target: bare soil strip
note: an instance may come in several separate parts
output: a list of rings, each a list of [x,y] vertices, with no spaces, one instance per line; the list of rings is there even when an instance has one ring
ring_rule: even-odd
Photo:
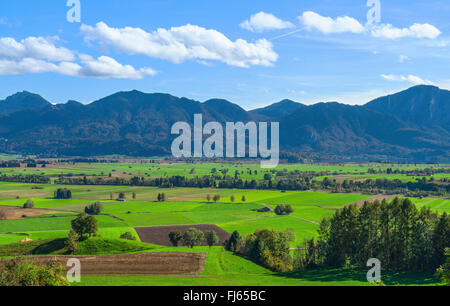
[[[81,275],[145,275],[149,274],[170,275],[193,275],[203,273],[206,257],[206,253],[191,253],[185,252],[181,253],[173,252],[171,253],[150,253],[118,255],[90,256],[77,256],[72,258],[78,258],[81,263]],[[38,264],[43,264],[53,259],[57,259],[64,267],[70,257],[58,256],[60,257],[27,257],[26,259]],[[0,260],[0,265],[8,260]]]
[[[205,234],[208,231],[214,230],[219,238],[219,241],[217,245],[222,245],[226,240],[230,238],[230,234],[216,225],[204,224],[200,224],[196,225],[178,225],[170,226],[148,227],[136,227],[135,229],[141,240],[143,242],[161,245],[166,246],[172,246],[172,245],[169,239],[169,232],[177,230],[183,234],[187,230],[191,228],[196,228],[200,230]],[[204,241],[203,246],[207,246],[206,241]]]
[[[348,205],[348,206],[352,205],[356,205],[360,207],[362,207],[363,206],[365,202],[370,202],[372,203],[379,199],[380,203],[383,199],[386,199],[388,202],[396,197],[399,197],[399,195],[377,195],[370,198],[362,200],[349,204]]]
[[[33,217],[42,215],[47,214],[52,214],[61,213],[61,211],[46,209],[26,209],[15,206],[0,206],[0,211],[1,211],[6,215],[6,219],[10,220],[13,219],[22,219],[26,217]]]

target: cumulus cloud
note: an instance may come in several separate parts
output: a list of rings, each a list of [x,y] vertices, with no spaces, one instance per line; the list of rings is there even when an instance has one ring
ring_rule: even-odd
[[[29,37],[21,41],[17,41],[13,38],[9,37],[0,38],[0,75],[9,75],[32,74],[51,72],[69,76],[103,78],[140,79],[147,75],[155,75],[157,72],[149,68],[136,69],[129,65],[123,65],[119,63],[113,58],[105,56],[101,56],[96,59],[88,55],[80,54],[63,47],[58,47],[54,44],[60,39],[56,37],[45,38],[41,37]]]
[[[142,68],[138,70],[129,65],[123,65],[119,63],[111,57],[103,56],[95,59],[88,55],[81,55],[81,64],[74,62],[62,62],[56,63],[38,59],[26,58],[16,61],[14,60],[0,59],[0,75],[12,75],[29,74],[48,73],[46,72],[56,73],[69,76],[82,77],[90,77],[104,79],[110,78],[127,79],[141,79],[147,75],[155,75],[157,72],[149,68]]]
[[[110,57],[106,56],[101,56],[96,59],[88,55],[82,55],[80,56],[82,63],[85,65],[77,71],[79,76],[87,77],[108,78],[133,79],[142,79],[146,75],[155,75],[158,73],[156,71],[150,68],[142,68],[138,70],[130,65],[123,65],[119,63],[114,59]]]
[[[361,33],[365,31],[365,27],[361,23],[355,19],[351,17],[345,16],[334,19],[330,17],[325,17],[311,11],[306,11],[299,18],[300,23],[305,26],[306,29],[310,31],[315,30],[325,34],[350,32],[353,33]]]
[[[263,12],[262,11],[258,13],[251,16],[249,20],[246,20],[240,24],[240,27],[253,32],[263,32],[269,30],[279,30],[296,27],[290,22],[281,20],[272,14]]]
[[[357,34],[365,32],[376,38],[382,38],[395,40],[396,39],[408,37],[411,38],[421,38],[436,39],[442,32],[434,26],[427,23],[423,24],[415,23],[411,26],[406,28],[397,28],[390,24],[369,25],[364,26],[357,20],[348,16],[338,17],[334,19],[330,17],[325,17],[311,11],[307,11],[303,13],[303,15],[298,17],[301,24],[309,31],[316,30],[324,34],[341,33],[353,33]]]
[[[95,26],[81,25],[81,31],[85,36],[85,41],[96,41],[103,45],[108,45],[113,46],[117,51],[129,54],[141,54],[152,57],[170,61],[174,63],[181,63],[187,60],[199,60],[220,61],[232,66],[247,67],[258,65],[266,66],[270,66],[278,59],[278,55],[274,52],[272,43],[265,39],[258,40],[254,43],[250,43],[242,39],[232,41],[218,31],[204,28],[190,24],[178,27],[173,27],[169,29],[158,29],[152,32],[147,32],[139,28],[128,27],[122,28],[112,28],[103,22],[99,22]]]
[[[47,38],[41,37],[29,37],[18,42],[13,38],[9,37],[0,38],[0,57],[5,58],[16,59],[27,58],[44,59],[54,61],[72,61],[75,57],[74,53],[66,48],[62,47],[56,47],[54,43],[60,39],[57,37],[51,37]]]
[[[416,23],[408,28],[396,28],[390,24],[375,26],[371,31],[372,36],[379,38],[393,39],[397,39],[407,37],[436,39],[442,32],[434,26],[429,24],[420,24]]]
[[[386,74],[382,74],[381,77],[386,80],[391,81],[398,81],[409,82],[415,85],[434,85],[433,82],[426,80],[414,75],[406,75],[408,76],[400,75]]]

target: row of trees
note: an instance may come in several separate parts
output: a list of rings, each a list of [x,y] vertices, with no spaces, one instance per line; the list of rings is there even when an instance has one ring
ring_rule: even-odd
[[[50,184],[52,180],[48,177],[43,175],[3,175],[1,176],[0,177],[0,181],[7,182],[29,183],[40,184]]]
[[[119,192],[118,196],[117,196],[116,200],[122,201],[126,200],[126,194],[123,192]],[[132,198],[134,201],[137,197],[136,191],[135,193],[133,190],[132,194]],[[113,192],[110,192],[110,200],[114,200],[115,198],[115,196]]]
[[[60,184],[83,185],[117,185],[140,186],[151,186],[164,188],[181,187],[206,188],[247,189],[276,190],[294,190],[301,191],[313,189],[314,190],[328,190],[334,192],[355,192],[378,193],[383,192],[392,194],[396,193],[417,192],[425,192],[430,195],[441,195],[450,193],[450,184],[439,184],[433,181],[428,181],[424,178],[415,182],[406,182],[396,179],[392,180],[386,179],[369,179],[361,181],[346,180],[342,181],[326,178],[321,181],[314,180],[318,173],[298,172],[295,171],[273,179],[268,177],[264,180],[233,178],[228,176],[224,177],[219,175],[207,175],[200,177],[189,178],[182,176],[177,176],[157,178],[134,177],[130,179],[117,177],[113,178],[96,177],[94,178],[73,178],[65,177],[57,179],[56,183]]]
[[[210,194],[207,194],[206,199],[209,203],[212,199],[215,203],[216,202],[220,201],[221,197],[221,195],[219,194],[215,194],[211,196]],[[230,196],[230,201],[234,203],[236,201],[236,197],[233,195]],[[246,202],[246,198],[244,194],[241,198],[241,202]]]
[[[401,199],[397,198],[390,202],[386,201],[370,203],[366,202],[361,208],[355,205],[346,207],[338,211],[329,219],[325,219],[321,222],[319,232],[319,239],[306,241],[302,249],[298,252],[295,264],[299,268],[304,268],[321,266],[328,267],[342,267],[347,266],[364,267],[370,257],[380,259],[383,269],[398,271],[419,271],[434,272],[445,260],[445,249],[450,246],[450,216],[445,213],[441,215],[433,212],[428,208],[417,209],[415,205],[408,199]]]
[[[205,235],[201,230],[194,228],[189,228],[183,235],[180,230],[171,231],[169,234],[169,239],[173,246],[177,247],[182,239],[184,245],[192,248],[197,245],[201,245],[205,239],[209,247],[211,247],[219,242],[219,238],[214,230],[206,231]]]

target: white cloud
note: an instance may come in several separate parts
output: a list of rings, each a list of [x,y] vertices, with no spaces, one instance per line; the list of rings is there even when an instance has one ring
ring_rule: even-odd
[[[240,27],[253,32],[261,32],[269,30],[279,30],[296,27],[290,22],[281,20],[272,14],[263,12],[259,12],[259,13],[252,15],[249,20],[246,20],[240,24]]]
[[[389,39],[393,40],[406,37],[413,38],[423,38],[434,39],[441,35],[441,31],[433,25],[427,23],[423,24],[415,23],[412,26],[404,28],[397,28],[390,24],[369,25],[364,26],[357,20],[348,16],[338,17],[334,19],[330,17],[325,17],[311,11],[307,11],[303,13],[303,15],[298,17],[301,24],[309,31],[316,30],[324,34],[340,33],[344,33],[348,32],[357,34],[364,33],[369,33],[372,37]]]
[[[442,32],[434,26],[429,24],[420,24],[416,23],[408,28],[398,28],[394,27],[390,24],[387,24],[378,26],[374,26],[371,31],[372,37],[391,39],[397,39],[407,37],[436,39]]]
[[[150,68],[142,68],[137,70],[130,65],[123,65],[119,63],[114,59],[110,57],[104,56],[100,56],[97,60],[88,55],[82,55],[80,56],[82,63],[85,65],[80,69],[78,71],[78,75],[84,77],[108,78],[131,79],[141,79],[147,75],[155,75],[158,73]]]
[[[103,22],[98,22],[95,27],[87,25],[81,25],[81,31],[85,36],[85,41],[97,41],[101,44],[106,45],[111,45],[119,51],[129,54],[143,54],[148,56],[170,61],[174,63],[181,63],[187,60],[211,60],[220,61],[232,66],[244,67],[248,67],[256,65],[270,66],[278,60],[278,55],[274,52],[272,43],[265,39],[258,40],[254,43],[250,43],[242,39],[238,39],[234,42],[218,31],[204,28],[190,24],[178,27],[173,27],[169,29],[159,29],[150,33],[138,28],[129,27],[121,28],[112,28]]]
[[[0,57],[13,59],[28,58],[45,59],[53,61],[72,61],[75,57],[74,53],[66,48],[62,47],[56,47],[54,42],[60,39],[57,37],[52,37],[48,38],[40,37],[29,37],[19,42],[10,37],[0,38]]]
[[[80,55],[82,65],[75,62],[63,62],[55,63],[43,60],[30,58],[25,58],[18,61],[10,60],[0,59],[0,75],[9,75],[32,74],[45,73],[50,72],[69,76],[82,77],[90,77],[104,79],[110,78],[127,79],[141,79],[147,75],[155,75],[157,72],[149,68],[142,68],[138,70],[129,65],[122,65],[112,58],[106,56],[102,56],[97,59],[95,59],[87,55]]]
[[[404,76],[405,75],[382,74],[381,77],[386,80],[391,81],[398,81],[409,82],[415,85],[434,85],[433,82],[426,80],[414,75],[410,75]]]
[[[396,76],[391,74],[387,75],[385,74],[381,74],[381,77],[386,80],[393,81],[397,80],[397,77]]]
[[[339,17],[335,19],[329,17],[325,17],[311,11],[306,11],[299,18],[300,23],[305,26],[307,30],[311,31],[313,30],[317,30],[322,33],[326,34],[351,32],[352,33],[361,33],[365,31],[364,26],[360,22],[353,18],[347,16]]]
[[[104,79],[108,78],[133,79],[140,79],[147,75],[155,75],[157,72],[149,68],[136,69],[129,65],[122,65],[112,58],[105,56],[101,56],[96,59],[88,55],[80,54],[63,47],[56,47],[55,42],[60,41],[58,37],[45,38],[41,37],[29,37],[19,42],[10,37],[0,38],[0,75],[36,74],[50,72],[64,75],[80,77],[91,77]]]

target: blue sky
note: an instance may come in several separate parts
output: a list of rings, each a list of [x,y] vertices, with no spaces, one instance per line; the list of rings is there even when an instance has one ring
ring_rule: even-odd
[[[448,73],[450,65],[450,5],[449,1],[381,0],[381,21],[367,25],[367,0],[309,0],[258,1],[248,0],[209,1],[137,0],[81,0],[81,22],[68,23],[66,0],[48,0],[44,1],[16,0],[0,2],[0,100],[22,89],[38,93],[53,103],[63,103],[70,99],[88,103],[115,92],[136,89],[146,92],[165,92],[202,101],[212,98],[225,98],[248,109],[264,106],[286,98],[308,104],[324,101],[337,101],[349,104],[363,104],[373,98],[405,89],[417,84],[433,84],[446,89],[450,88],[450,77]]]

